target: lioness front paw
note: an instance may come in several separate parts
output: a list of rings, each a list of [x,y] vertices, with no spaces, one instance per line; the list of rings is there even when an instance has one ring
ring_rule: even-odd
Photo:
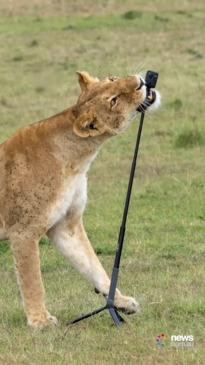
[[[44,311],[46,312],[35,314],[29,315],[27,319],[28,325],[33,328],[36,329],[41,329],[48,326],[55,326],[59,323],[58,322],[57,318],[53,316],[47,311]]]
[[[118,309],[122,311],[127,314],[132,314],[138,312],[139,312],[140,308],[139,307],[139,303],[136,302],[134,298],[126,296],[120,296],[116,298],[114,303],[117,309]]]

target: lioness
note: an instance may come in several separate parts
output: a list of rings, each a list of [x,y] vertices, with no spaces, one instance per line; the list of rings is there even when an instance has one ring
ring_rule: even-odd
[[[107,139],[124,131],[145,101],[146,89],[140,77],[135,75],[124,78],[108,78],[100,80],[91,76],[86,72],[78,72],[81,93],[75,105],[56,115],[44,120],[21,129],[12,137],[0,146],[0,239],[9,239],[16,264],[16,271],[28,323],[31,327],[42,327],[49,324],[57,324],[57,319],[49,314],[45,306],[44,299],[44,290],[41,276],[38,244],[41,237],[46,234],[62,253],[94,286],[98,291],[107,297],[110,281],[91,245],[84,229],[82,217],[87,197],[87,179],[86,174],[100,147]],[[138,303],[131,297],[124,296],[117,290],[115,300],[116,307],[130,314],[138,310]],[[159,97],[157,93],[154,104],[158,104]]]

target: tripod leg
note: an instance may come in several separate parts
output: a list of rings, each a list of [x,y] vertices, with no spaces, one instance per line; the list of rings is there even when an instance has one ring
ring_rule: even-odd
[[[77,317],[73,320],[67,322],[66,324],[67,326],[72,325],[76,323],[80,322],[80,321],[95,315],[101,312],[106,309],[107,309],[107,306],[106,305],[97,309],[87,313],[88,314],[83,314],[78,317]]]
[[[119,326],[123,324],[123,322],[125,322],[123,318],[122,318],[114,307],[110,307],[112,308],[109,308],[109,312],[116,326]]]

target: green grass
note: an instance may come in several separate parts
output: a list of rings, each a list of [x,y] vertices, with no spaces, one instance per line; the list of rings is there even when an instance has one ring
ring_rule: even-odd
[[[124,293],[136,296],[141,306],[141,313],[137,316],[128,317],[126,325],[119,329],[113,327],[107,313],[86,321],[73,328],[63,337],[66,321],[103,303],[103,299],[95,294],[90,286],[55,250],[45,237],[41,242],[41,263],[46,292],[48,309],[61,320],[59,328],[33,332],[27,328],[16,283],[11,253],[7,243],[0,243],[0,365],[53,364],[142,364],[146,365],[165,364],[170,365],[205,364],[205,344],[204,337],[205,315],[204,279],[205,271],[205,205],[204,123],[205,115],[203,101],[205,79],[204,46],[203,38],[205,5],[203,1],[180,3],[174,0],[171,4],[161,0],[144,2],[131,0],[106,2],[83,1],[59,2],[59,7],[49,0],[40,7],[20,0],[9,10],[8,5],[2,3],[2,16],[0,20],[0,111],[0,141],[5,141],[17,128],[56,113],[73,104],[79,92],[75,71],[84,69],[100,77],[108,75],[123,75],[151,69],[158,70],[160,74],[158,86],[162,94],[162,108],[146,117],[141,146],[138,173],[134,187],[129,216],[119,286]],[[105,144],[89,173],[89,199],[85,217],[85,224],[90,238],[107,271],[111,270],[135,138],[137,119],[126,133]],[[193,334],[196,343],[192,349],[174,349],[170,347],[170,336],[176,334]],[[156,348],[155,337],[163,332],[167,337],[166,346],[161,349]]]

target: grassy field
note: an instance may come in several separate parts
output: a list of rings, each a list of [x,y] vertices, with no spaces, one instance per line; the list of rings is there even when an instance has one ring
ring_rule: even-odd
[[[0,243],[0,365],[78,364],[88,365],[93,364],[196,365],[205,363],[205,195],[205,115],[203,103],[205,92],[204,1],[137,1],[131,0],[121,1],[30,1],[20,0],[16,2],[0,0],[0,141],[4,142],[17,128],[56,113],[73,104],[79,92],[75,71],[85,69],[96,76],[123,75],[154,69],[160,72],[159,87],[162,94],[162,108],[146,117],[141,146],[138,177],[135,183],[129,215],[119,286],[124,293],[135,296],[141,306],[141,314],[127,318],[127,323],[119,329],[114,327],[106,313],[73,327],[63,338],[66,320],[95,307],[104,302],[46,239],[41,242],[41,264],[46,291],[48,309],[61,320],[58,328],[35,332],[27,328],[19,297],[10,249],[6,242]],[[89,200],[85,216],[87,231],[100,258],[110,274],[124,199],[138,120],[136,120],[126,133],[112,140],[104,146],[89,173]],[[190,348],[171,348],[170,337],[177,334],[194,336],[194,346]],[[161,333],[166,335],[164,348],[156,348],[156,336]]]

